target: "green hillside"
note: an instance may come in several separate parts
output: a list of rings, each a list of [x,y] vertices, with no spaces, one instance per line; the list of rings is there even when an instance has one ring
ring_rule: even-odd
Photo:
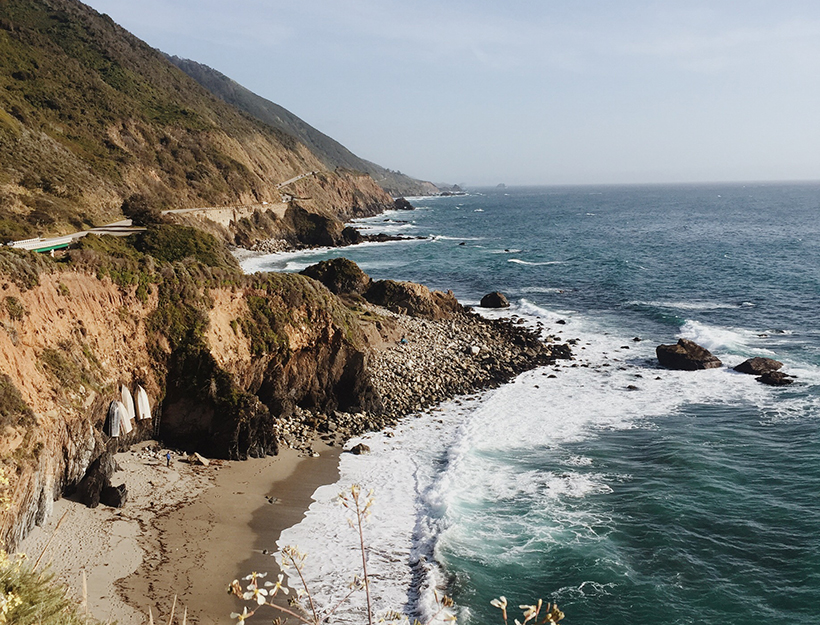
[[[254,93],[218,71],[194,61],[173,56],[168,56],[170,61],[210,91],[228,103],[273,127],[281,130],[295,137],[310,148],[313,153],[329,168],[341,167],[361,171],[369,174],[383,188],[393,196],[421,195],[438,193],[438,189],[432,183],[415,179],[399,172],[392,171],[357,156],[337,141],[314,128],[286,109]]]
[[[119,218],[122,200],[135,192],[156,198],[166,207],[188,207],[279,200],[275,184],[303,172],[325,169],[325,165],[295,138],[227,105],[170,63],[165,56],[92,9],[74,0],[1,0],[0,5],[0,241],[73,230],[101,224]],[[321,192],[313,194],[321,203]]]

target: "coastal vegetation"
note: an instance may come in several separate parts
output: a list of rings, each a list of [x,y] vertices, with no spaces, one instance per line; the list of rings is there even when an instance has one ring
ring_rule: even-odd
[[[68,597],[64,589],[54,581],[53,575],[47,572],[37,571],[30,565],[22,554],[10,557],[4,551],[0,551],[0,623],[12,625],[101,625],[96,621],[85,615],[75,601]]]

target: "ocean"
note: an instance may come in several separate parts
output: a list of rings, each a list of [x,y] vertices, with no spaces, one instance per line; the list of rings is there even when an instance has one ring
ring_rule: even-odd
[[[283,533],[279,545],[295,544],[308,553],[306,572],[313,591],[324,606],[343,594],[360,564],[356,536],[334,498],[353,482],[374,491],[373,517],[364,528],[376,610],[398,610],[427,619],[435,610],[433,589],[452,595],[460,623],[501,622],[489,600],[504,594],[510,602],[510,618],[521,617],[517,605],[556,600],[571,624],[747,624],[772,620],[796,625],[820,622],[820,184],[748,184],[478,189],[465,196],[414,199],[415,211],[391,212],[355,223],[364,231],[412,235],[423,239],[259,257],[245,261],[244,269],[296,271],[328,257],[348,256],[373,277],[418,281],[437,289],[452,289],[462,303],[475,306],[484,293],[500,289],[513,303],[505,315],[514,314],[566,339],[576,339],[575,359],[527,372],[502,387],[456,400],[407,419],[390,431],[361,437],[373,450],[365,456],[342,455],[339,483],[319,488],[304,521]],[[713,371],[679,372],[659,368],[654,347],[686,337],[708,348],[728,366]],[[797,380],[790,387],[770,388],[730,369],[750,356],[776,357]],[[361,596],[338,611],[333,622],[361,622]]]

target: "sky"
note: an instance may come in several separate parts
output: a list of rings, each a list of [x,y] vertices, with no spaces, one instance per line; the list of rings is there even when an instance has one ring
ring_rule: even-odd
[[[261,96],[280,104],[362,157],[422,179],[471,185],[586,184],[796,180],[820,180],[820,3],[815,0],[689,0],[683,1],[585,0],[85,0],[155,48],[214,67]]]

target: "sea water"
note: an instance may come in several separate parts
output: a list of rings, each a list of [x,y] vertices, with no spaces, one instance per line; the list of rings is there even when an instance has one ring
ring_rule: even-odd
[[[461,623],[501,622],[489,600],[505,594],[515,618],[518,604],[556,600],[571,624],[652,624],[785,622],[794,625],[820,622],[820,184],[741,184],[735,185],[484,189],[466,196],[414,199],[415,211],[391,212],[356,223],[364,231],[412,235],[423,239],[260,257],[246,261],[245,270],[297,270],[327,257],[348,256],[375,278],[405,279],[452,291],[465,304],[475,304],[486,291],[501,290],[512,300],[511,309],[488,315],[515,314],[565,339],[577,339],[572,360],[530,371],[498,389],[455,400],[404,421],[391,431],[361,437],[373,450],[365,456],[342,455],[340,483],[319,488],[303,522],[283,533],[279,545],[296,544],[309,554],[305,569],[314,594],[325,607],[342,597],[361,564],[357,538],[335,496],[353,482],[374,491],[373,516],[364,528],[375,610],[397,610],[427,618],[436,611],[433,589],[452,595]],[[688,337],[714,352],[729,367],[699,372],[674,372],[658,367],[654,347]],[[750,356],[776,357],[797,380],[790,387],[771,388],[729,368]],[[356,595],[335,616],[339,622],[362,622],[363,597]]]

